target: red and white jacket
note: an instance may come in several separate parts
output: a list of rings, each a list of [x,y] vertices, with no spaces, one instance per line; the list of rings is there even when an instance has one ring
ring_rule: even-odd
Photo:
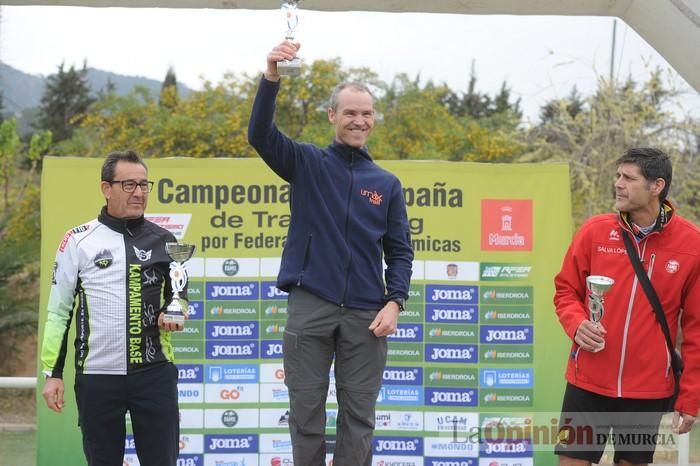
[[[581,322],[589,318],[586,276],[603,275],[614,279],[615,283],[604,297],[604,315],[601,322],[607,332],[605,348],[597,353],[580,350],[574,342],[567,365],[566,380],[577,387],[606,396],[645,399],[665,398],[673,394],[674,380],[670,356],[661,327],[629,260],[621,233],[621,227],[633,235],[629,225],[621,215],[605,214],[590,218],[576,234],[565,256],[560,273],[555,278],[554,304],[561,324],[572,341]],[[685,367],[681,380],[681,387],[675,410],[696,416],[700,407],[700,229],[689,221],[674,213],[671,206],[666,204],[667,220],[649,234],[636,242],[638,253],[661,302],[674,342],[677,335],[679,316],[683,335],[682,354]]]

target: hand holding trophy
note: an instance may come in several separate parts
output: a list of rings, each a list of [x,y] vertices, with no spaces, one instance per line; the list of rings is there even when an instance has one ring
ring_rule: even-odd
[[[604,312],[604,294],[614,285],[614,280],[609,277],[598,275],[591,275],[586,278],[586,283],[589,294],[589,300],[588,305],[590,321],[597,325],[602,320]],[[602,350],[605,346],[604,341],[601,346],[595,350],[596,352]]]
[[[186,317],[185,313],[188,307],[187,301],[181,298],[179,293],[185,290],[187,283],[187,272],[183,263],[191,258],[195,250],[195,245],[183,244],[175,242],[168,242],[165,246],[167,255],[173,260],[170,265],[170,271],[171,285],[173,292],[173,297],[164,314],[164,323],[170,323],[183,324]]]
[[[283,0],[281,9],[286,19],[287,29],[285,35],[285,40],[294,41],[296,28],[299,22],[298,9],[298,4],[300,0]],[[282,60],[277,63],[277,70],[279,75],[293,77],[301,75],[301,60],[299,57],[295,57],[289,60]]]

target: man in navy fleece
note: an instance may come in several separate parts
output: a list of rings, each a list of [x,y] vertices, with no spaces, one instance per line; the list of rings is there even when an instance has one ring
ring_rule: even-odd
[[[334,466],[371,466],[376,401],[381,386],[387,351],[386,337],[396,331],[399,315],[408,296],[413,256],[406,209],[400,182],[395,176],[375,164],[367,151],[366,143],[374,125],[373,97],[365,85],[354,82],[340,84],[331,97],[328,119],[335,128],[335,140],[326,148],[296,142],[280,132],[274,122],[275,99],[281,85],[276,62],[295,57],[299,45],[285,40],[267,55],[267,67],[261,80],[249,124],[249,141],[271,169],[292,186],[291,219],[276,286],[289,293],[288,318],[284,334],[284,371],[290,398],[289,424],[295,464],[306,466],[325,466],[325,409],[330,367],[334,361],[338,408]]]

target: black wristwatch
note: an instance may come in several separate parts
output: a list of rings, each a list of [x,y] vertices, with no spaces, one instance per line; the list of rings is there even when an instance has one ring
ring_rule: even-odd
[[[394,298],[389,301],[391,301],[395,302],[398,306],[399,307],[399,311],[402,312],[405,310],[405,299],[401,298]]]

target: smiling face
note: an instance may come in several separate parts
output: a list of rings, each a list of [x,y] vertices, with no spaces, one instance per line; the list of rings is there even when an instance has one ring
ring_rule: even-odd
[[[617,169],[617,179],[614,185],[615,189],[615,206],[618,211],[629,213],[633,222],[641,226],[647,226],[654,222],[659,213],[660,205],[659,195],[665,186],[665,181],[661,178],[651,181],[647,180],[643,175],[639,166],[632,163],[621,163]]]
[[[108,214],[116,218],[125,219],[133,219],[141,217],[144,214],[147,204],[148,193],[142,190],[138,185],[133,192],[129,193],[124,191],[121,183],[116,182],[110,183],[106,181],[102,181],[101,186],[102,191],[107,201],[107,210]],[[138,183],[147,181],[147,171],[145,167],[139,163],[135,163],[124,161],[118,161],[115,167],[113,181],[117,181],[132,180]]]
[[[367,92],[351,87],[346,87],[337,96],[337,105],[328,109],[328,117],[330,122],[335,126],[336,132],[335,139],[340,142],[352,147],[360,148],[365,147],[369,136],[374,126],[374,109],[372,96]]]

